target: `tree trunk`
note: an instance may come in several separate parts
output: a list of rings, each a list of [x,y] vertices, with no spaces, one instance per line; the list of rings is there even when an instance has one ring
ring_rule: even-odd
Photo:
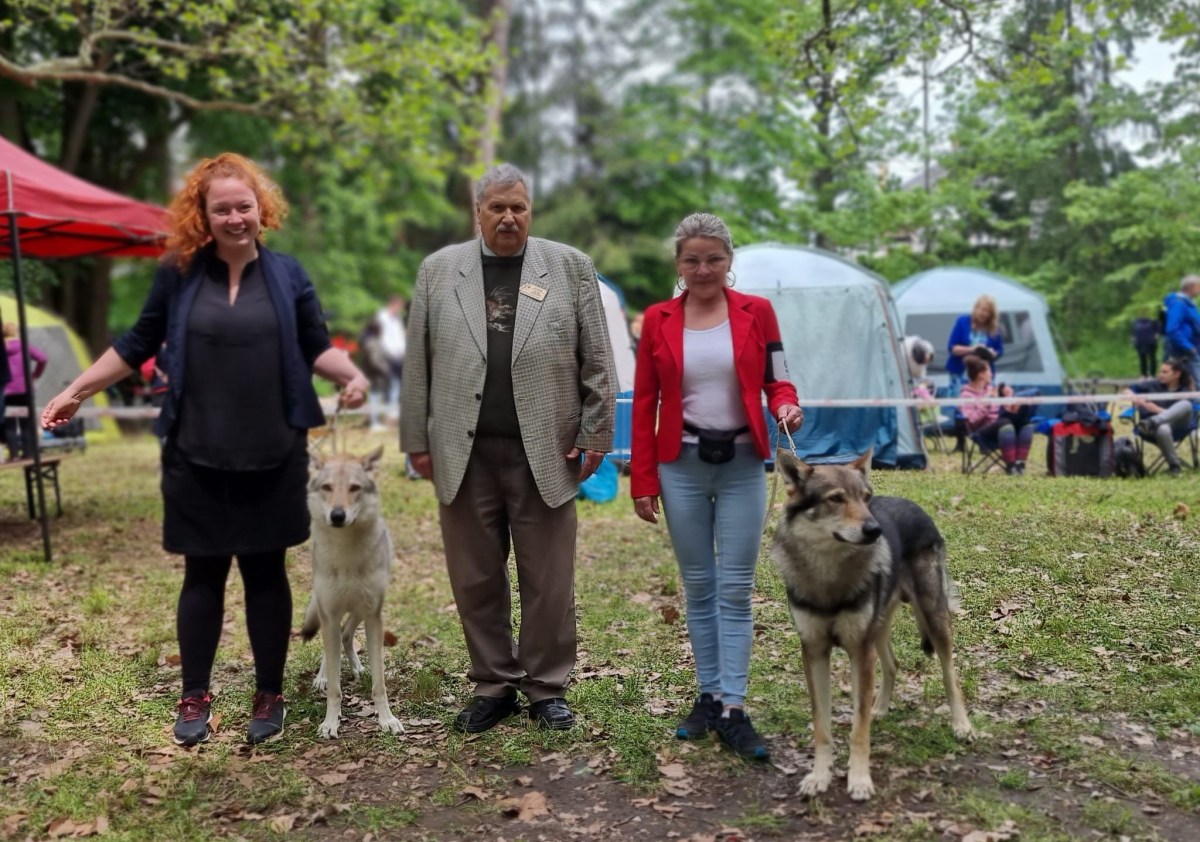
[[[501,129],[501,123],[507,87],[508,48],[512,0],[485,0],[481,5],[481,13],[490,23],[484,46],[495,48],[496,56],[488,82],[488,95],[485,108],[485,117],[478,150],[478,162],[486,170],[495,165],[497,144]]]
[[[832,187],[835,179],[832,157],[833,150],[831,113],[834,105],[835,94],[831,68],[836,48],[833,32],[834,23],[830,0],[823,0],[822,7],[825,37],[819,54],[825,59],[825,65],[816,69],[820,79],[820,87],[816,102],[816,124],[821,160],[810,177],[810,186],[816,202],[819,216],[833,212],[835,204]],[[816,247],[832,250],[833,243],[826,233],[818,232],[816,238]]]

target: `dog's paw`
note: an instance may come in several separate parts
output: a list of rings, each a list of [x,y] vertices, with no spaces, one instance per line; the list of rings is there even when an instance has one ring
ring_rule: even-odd
[[[857,801],[863,801],[868,800],[874,795],[875,789],[871,778],[869,774],[850,774],[848,777],[848,793],[851,799]]]
[[[969,721],[967,721],[953,724],[953,732],[956,738],[962,742],[973,743],[977,736],[975,731]]]
[[[400,720],[393,716],[380,717],[379,721],[379,725],[382,731],[389,733],[404,733],[405,730]]]
[[[890,703],[879,704],[881,703],[877,700],[872,709],[872,719],[877,720],[884,718],[890,710]]]
[[[319,675],[313,679],[312,684],[313,691],[314,690],[322,693],[326,691],[328,682],[324,676]]]
[[[825,792],[828,788],[832,779],[832,773],[830,769],[818,770],[815,769],[801,780],[798,791],[800,795],[808,797],[814,796]]]
[[[339,721],[335,719],[331,721],[327,719],[320,724],[319,729],[319,737],[326,739],[334,739],[338,738]]]

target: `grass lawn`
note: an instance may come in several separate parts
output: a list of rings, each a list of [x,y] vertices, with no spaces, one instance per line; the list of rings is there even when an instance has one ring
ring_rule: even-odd
[[[1196,840],[1200,828],[1200,474],[1135,481],[1046,478],[1036,462],[1025,477],[959,475],[955,456],[936,456],[930,471],[873,473],[876,493],[908,495],[932,511],[945,537],[965,608],[956,624],[956,644],[968,705],[981,739],[967,747],[952,739],[937,663],[922,656],[910,617],[896,623],[901,672],[892,711],[874,729],[872,764],[878,795],[869,804],[852,804],[843,793],[850,701],[845,657],[835,657],[834,713],[839,775],[827,796],[807,801],[795,793],[810,764],[809,700],[780,580],[765,554],[760,569],[749,707],[772,750],[772,765],[757,767],[734,760],[713,742],[685,743],[673,739],[674,722],[695,694],[678,577],[664,529],[637,521],[626,497],[607,505],[581,504],[577,588],[581,652],[570,697],[581,723],[569,733],[542,733],[517,717],[470,739],[447,727],[468,696],[466,652],[446,579],[432,487],[405,479],[394,436],[387,434],[383,487],[397,554],[385,617],[389,695],[406,733],[383,736],[374,721],[367,676],[348,684],[341,740],[317,739],[325,699],[311,690],[320,645],[294,639],[287,672],[288,726],[284,738],[252,750],[243,743],[253,683],[239,579],[231,576],[224,634],[214,674],[216,735],[197,749],[180,749],[169,739],[180,677],[173,619],[182,563],[160,549],[157,443],[147,436],[91,448],[61,465],[64,515],[52,523],[55,562],[42,563],[40,534],[24,513],[24,491],[17,471],[0,472],[0,778],[0,838],[37,839],[101,835],[116,840],[233,839],[694,839],[1072,840],[1098,838]],[[308,599],[309,560],[305,546],[290,554],[296,628]],[[366,450],[366,434],[352,431],[351,450]]]

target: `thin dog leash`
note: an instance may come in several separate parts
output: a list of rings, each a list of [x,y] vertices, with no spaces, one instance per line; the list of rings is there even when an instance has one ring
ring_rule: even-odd
[[[771,492],[763,522],[762,533],[764,540],[770,523],[778,488],[780,468],[776,461],[771,486]],[[798,457],[797,451],[792,435],[783,421],[779,420],[777,424],[782,434],[786,437],[791,454]]]

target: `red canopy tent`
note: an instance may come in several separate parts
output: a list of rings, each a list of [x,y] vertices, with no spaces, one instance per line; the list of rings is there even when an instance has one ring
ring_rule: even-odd
[[[0,192],[4,204],[0,210],[0,257],[12,259],[24,372],[31,407],[36,407],[28,353],[28,340],[21,268],[21,257],[48,258],[74,258],[88,256],[156,256],[162,252],[167,229],[166,211],[161,207],[132,200],[61,171],[0,136]],[[40,449],[35,445],[32,467],[36,485],[45,556],[50,561],[51,554]]]

